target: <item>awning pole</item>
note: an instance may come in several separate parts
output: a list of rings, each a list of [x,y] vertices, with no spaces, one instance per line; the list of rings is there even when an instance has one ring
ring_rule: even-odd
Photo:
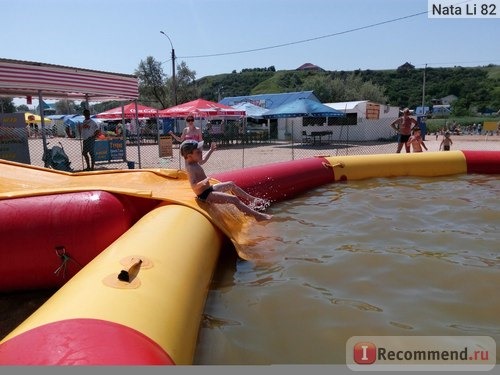
[[[42,140],[44,153],[47,149],[47,142],[45,132],[45,124],[43,110],[43,104],[42,91],[40,90],[38,90],[39,104],[39,109],[41,120],[41,124]]]
[[[127,140],[127,132],[126,128],[125,117],[124,107],[123,104],[121,108],[122,110],[122,116],[121,121],[122,135],[124,151],[123,161],[127,162],[126,146]],[[115,127],[115,131],[116,133],[116,129]]]
[[[138,107],[137,100],[134,100],[135,106],[135,112],[136,128],[137,138],[138,158],[138,168],[141,169],[141,161],[140,142],[140,126],[138,118]]]

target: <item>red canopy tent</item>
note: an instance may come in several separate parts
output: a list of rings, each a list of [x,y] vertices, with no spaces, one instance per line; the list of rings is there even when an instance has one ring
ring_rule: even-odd
[[[117,107],[98,114],[95,117],[103,119],[121,119],[122,117],[127,118],[136,118],[136,114],[138,118],[150,117],[158,117],[158,109],[137,104],[137,114],[136,111],[136,107],[134,101],[122,107]]]
[[[159,111],[158,113],[158,117],[171,117],[176,118],[181,117],[185,117],[192,114],[196,117],[223,116],[245,116],[245,110],[238,110],[232,107],[202,99],[196,99],[196,100],[185,103]]]

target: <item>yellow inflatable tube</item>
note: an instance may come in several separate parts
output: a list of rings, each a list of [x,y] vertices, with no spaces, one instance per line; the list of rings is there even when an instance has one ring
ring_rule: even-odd
[[[463,152],[459,151],[451,151],[447,152],[396,154],[391,154],[326,157],[327,162],[332,166],[335,174],[335,181],[358,180],[370,178],[412,176],[432,177],[467,173],[467,164]]]
[[[0,356],[3,364],[64,365],[92,365],[191,364],[194,356],[197,335],[209,285],[220,251],[222,240],[221,232],[202,214],[186,206],[166,204],[153,209],[69,281],[47,302],[2,341]],[[125,273],[129,280],[121,281],[118,276]]]

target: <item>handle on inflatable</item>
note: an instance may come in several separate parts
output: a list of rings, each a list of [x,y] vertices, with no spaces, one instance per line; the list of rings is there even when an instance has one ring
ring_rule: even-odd
[[[121,271],[118,276],[118,279],[122,281],[131,282],[137,275],[140,269],[142,263],[142,259],[140,259],[135,263],[128,270],[121,270]]]
[[[325,168],[332,168],[332,169],[336,167],[344,168],[345,164],[342,162],[337,163],[333,164],[331,164],[327,162],[324,162],[322,163]]]

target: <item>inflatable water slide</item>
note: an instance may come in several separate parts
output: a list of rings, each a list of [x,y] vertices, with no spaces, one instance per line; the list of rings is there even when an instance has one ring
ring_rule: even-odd
[[[0,160],[0,292],[7,292],[48,288],[59,288],[51,298],[0,342],[0,365],[189,365],[193,360],[199,326],[211,278],[221,251],[229,240],[242,258],[252,258],[241,251],[242,240],[238,233],[249,225],[260,225],[226,208],[211,207],[195,200],[184,171],[163,169],[119,170],[72,173],[51,170]],[[232,180],[251,194],[276,202],[291,199],[304,192],[329,183],[379,177],[420,176],[428,177],[477,173],[484,174],[500,174],[500,151],[451,151],[450,152],[332,157],[316,157],[249,168],[217,174],[212,182]]]

